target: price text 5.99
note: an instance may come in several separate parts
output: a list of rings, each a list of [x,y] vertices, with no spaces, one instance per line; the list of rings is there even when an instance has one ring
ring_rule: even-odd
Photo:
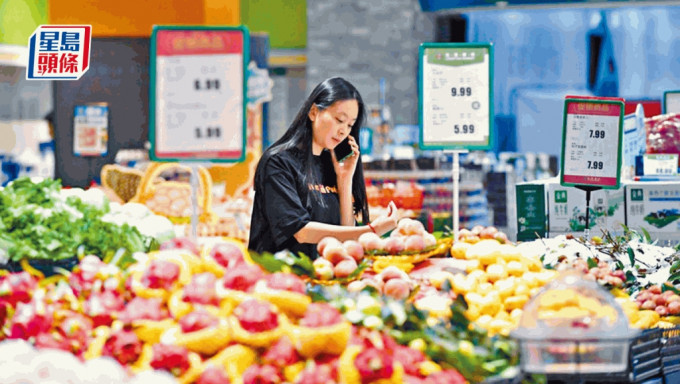
[[[454,125],[454,133],[457,134],[473,134],[475,129],[474,125],[472,124],[465,124],[461,125],[458,124]]]

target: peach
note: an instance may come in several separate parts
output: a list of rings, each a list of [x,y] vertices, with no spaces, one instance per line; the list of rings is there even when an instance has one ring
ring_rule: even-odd
[[[404,243],[406,252],[407,251],[414,251],[418,252],[422,251],[425,247],[425,244],[424,239],[422,235],[415,234],[408,237],[407,237]]]
[[[365,251],[380,250],[383,248],[383,240],[375,233],[371,232],[367,232],[359,236],[358,241],[361,245]]]
[[[369,277],[361,280],[365,285],[364,287],[369,286],[375,288],[379,293],[383,293],[384,283],[381,279],[378,279],[374,277]]]
[[[352,240],[348,240],[343,243],[343,245],[348,254],[357,262],[361,261],[364,255],[364,249],[362,245],[358,241]]]
[[[347,290],[350,292],[358,292],[364,289],[367,285],[365,281],[361,280],[357,280],[350,282],[347,286]]]
[[[425,248],[428,248],[433,246],[436,245],[437,241],[434,235],[430,233],[426,233],[423,235],[424,245],[425,243]]]
[[[480,225],[477,225],[473,227],[471,231],[472,234],[478,236],[481,234],[482,230],[484,230],[484,226]]]
[[[404,251],[405,247],[404,242],[401,237],[391,237],[385,240],[384,249],[390,254],[396,255]]]
[[[351,258],[342,244],[338,242],[337,244],[335,243],[328,244],[324,249],[322,257],[330,262],[335,265],[344,260]]]
[[[374,277],[383,282],[393,279],[400,279],[409,280],[409,277],[407,273],[395,266],[389,266],[384,269],[377,275]]]
[[[493,239],[495,235],[495,234],[499,232],[497,228],[493,226],[489,226],[485,228],[480,231],[479,236],[482,239]]]
[[[323,258],[317,258],[313,263],[314,268],[315,272],[316,278],[322,280],[328,280],[332,279],[334,275],[333,268],[333,264],[329,261]]]
[[[493,238],[498,241],[502,244],[508,243],[509,241],[507,234],[506,234],[503,232],[497,232],[494,236]]]
[[[344,278],[348,276],[357,269],[357,262],[353,259],[347,259],[338,263],[334,268],[334,273],[337,278]]]
[[[330,244],[341,244],[341,242],[335,238],[330,236],[328,237],[324,237],[317,245],[317,251],[319,255],[323,255],[325,248]]]
[[[385,283],[384,290],[384,294],[395,299],[399,300],[403,300],[407,298],[410,294],[410,284],[405,280],[399,278],[395,279],[391,279]]]
[[[412,235],[422,234],[425,230],[423,224],[419,221],[408,218],[404,218],[398,222],[397,231],[402,234],[407,236]]]

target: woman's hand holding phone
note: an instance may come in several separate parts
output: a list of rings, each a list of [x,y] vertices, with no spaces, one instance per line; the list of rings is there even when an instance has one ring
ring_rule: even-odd
[[[333,165],[338,179],[338,182],[351,180],[357,165],[360,153],[358,145],[353,136],[348,136],[345,140],[337,145],[331,153],[333,161]]]

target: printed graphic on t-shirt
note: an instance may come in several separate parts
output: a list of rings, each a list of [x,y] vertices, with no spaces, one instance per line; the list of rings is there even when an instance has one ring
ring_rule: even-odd
[[[308,187],[310,191],[317,191],[323,194],[331,193],[336,194],[338,193],[336,187],[331,187],[319,184],[308,184]]]

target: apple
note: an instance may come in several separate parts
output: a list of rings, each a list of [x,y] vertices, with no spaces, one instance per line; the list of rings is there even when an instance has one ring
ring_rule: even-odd
[[[404,241],[403,241],[401,237],[391,237],[385,240],[385,242],[384,247],[387,252],[394,255],[398,254],[404,251],[405,247]]]
[[[340,242],[336,243],[332,243],[325,246],[322,256],[323,258],[328,260],[334,265],[335,265],[344,260],[350,259],[352,258]]]
[[[313,263],[314,268],[315,272],[316,278],[320,280],[328,280],[332,279],[334,275],[333,268],[333,264],[329,261],[324,258],[317,258]]]
[[[324,251],[326,247],[327,246],[331,244],[337,245],[341,244],[341,242],[335,238],[330,236],[328,237],[324,237],[317,245],[317,251],[319,255],[323,255]]]
[[[170,240],[163,242],[160,246],[160,250],[173,249],[183,249],[188,251],[195,255],[199,255],[199,250],[197,245],[190,239],[185,237],[177,237]]]
[[[353,259],[348,259],[340,262],[333,268],[334,274],[337,278],[344,278],[348,276],[357,269],[357,262]]]
[[[407,237],[404,243],[405,249],[407,251],[414,251],[418,252],[422,251],[425,247],[425,243],[422,235],[414,234]]]
[[[364,255],[364,249],[360,242],[353,240],[348,240],[343,243],[343,246],[347,252],[356,262],[360,262]]]

